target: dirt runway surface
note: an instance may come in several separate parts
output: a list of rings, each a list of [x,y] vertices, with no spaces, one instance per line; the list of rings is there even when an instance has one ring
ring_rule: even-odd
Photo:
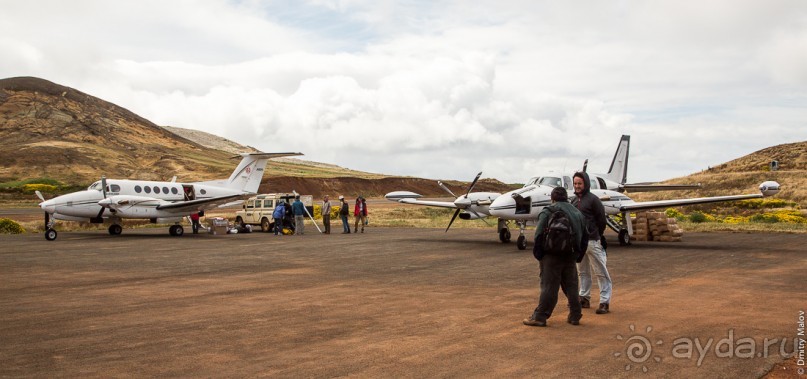
[[[607,261],[615,285],[610,315],[594,315],[594,308],[586,309],[580,326],[567,325],[565,301],[561,300],[546,329],[521,325],[536,305],[539,288],[538,267],[530,252],[497,242],[494,232],[472,229],[407,229],[370,227],[366,233],[275,237],[264,233],[170,237],[165,229],[124,230],[123,236],[110,236],[103,232],[63,232],[55,242],[45,241],[42,234],[0,235],[0,377],[156,376],[395,377],[612,377],[646,375],[668,377],[760,377],[784,359],[781,353],[792,353],[807,288],[806,234],[686,234],[684,243],[638,243],[630,247],[610,246]],[[592,304],[598,303],[596,284]]]

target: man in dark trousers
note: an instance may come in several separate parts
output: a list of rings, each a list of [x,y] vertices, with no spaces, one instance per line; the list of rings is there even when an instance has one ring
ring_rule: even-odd
[[[586,251],[587,241],[584,216],[572,205],[568,201],[568,197],[565,187],[556,187],[551,194],[552,204],[544,208],[539,215],[533,253],[540,263],[540,278],[541,290],[538,307],[534,311],[531,317],[523,320],[524,325],[535,326],[546,326],[546,321],[551,315],[558,301],[558,291],[561,286],[567,297],[569,306],[569,314],[566,321],[573,325],[578,325],[582,316],[581,307],[578,295],[578,274],[575,262],[581,262]],[[563,212],[571,225],[572,249],[570,253],[559,254],[551,251],[544,251],[544,240],[547,236],[548,224],[552,214],[558,211]]]
[[[574,174],[573,181],[575,196],[572,200],[572,204],[585,216],[588,235],[588,245],[586,253],[583,259],[578,265],[578,270],[580,278],[580,287],[579,294],[582,308],[590,308],[592,280],[592,270],[597,279],[600,291],[599,298],[599,306],[595,313],[600,314],[610,313],[609,307],[612,294],[612,281],[606,266],[606,253],[601,243],[606,224],[604,207],[600,199],[590,192],[590,179],[586,172],[579,172]]]

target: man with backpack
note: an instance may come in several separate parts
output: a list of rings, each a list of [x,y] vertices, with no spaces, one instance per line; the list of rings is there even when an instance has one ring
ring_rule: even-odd
[[[567,297],[570,309],[567,322],[573,325],[578,325],[582,316],[580,300],[578,294],[578,276],[576,262],[580,262],[585,254],[588,238],[584,216],[573,206],[568,201],[567,191],[562,187],[555,187],[551,193],[552,204],[544,208],[539,215],[533,254],[539,260],[541,292],[538,306],[534,311],[531,317],[523,320],[524,324],[530,326],[546,326],[546,321],[551,315],[558,301],[558,290],[562,288]]]

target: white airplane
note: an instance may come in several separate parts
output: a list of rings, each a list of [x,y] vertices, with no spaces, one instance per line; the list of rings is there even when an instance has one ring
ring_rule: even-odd
[[[552,189],[559,186],[567,189],[570,199],[573,195],[572,175],[550,174],[531,178],[522,188],[502,194],[494,193],[474,193],[470,192],[476,182],[474,181],[466,194],[457,198],[454,202],[422,201],[419,194],[407,191],[398,191],[387,194],[386,199],[402,203],[451,208],[457,209],[448,227],[457,216],[464,220],[490,217],[498,218],[497,231],[501,242],[511,241],[510,223],[515,222],[519,229],[517,247],[522,250],[527,246],[524,231],[528,225],[535,225],[538,215],[545,206],[551,204],[550,195]],[[628,190],[636,192],[699,188],[701,185],[676,185],[630,184],[626,183],[630,137],[623,134],[607,174],[589,174],[592,193],[600,197],[605,208],[608,226],[619,234],[620,245],[629,245],[632,232],[629,212],[678,206],[758,198],[776,194],[779,190],[779,184],[775,182],[765,182],[760,185],[761,194],[756,194],[656,201],[648,202],[635,202],[622,192]],[[618,222],[612,217],[620,213],[624,215],[622,224]],[[447,191],[453,195],[444,185],[437,183]]]
[[[109,223],[109,235],[119,235],[122,231],[122,219],[148,219],[153,223],[175,223],[168,229],[171,236],[181,236],[184,232],[183,226],[179,224],[184,217],[194,213],[239,202],[234,200],[256,194],[264,173],[264,169],[269,159],[278,157],[303,155],[299,153],[243,153],[241,161],[228,179],[210,181],[186,183],[151,181],[102,179],[92,184],[87,190],[70,193],[46,200],[38,190],[36,194],[42,201],[39,205],[45,212],[46,231],[44,236],[48,240],[55,240],[58,234],[53,228],[56,220],[75,221],[98,223]]]

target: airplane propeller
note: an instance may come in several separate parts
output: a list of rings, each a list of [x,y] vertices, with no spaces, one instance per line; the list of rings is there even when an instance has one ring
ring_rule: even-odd
[[[101,178],[101,182],[103,199],[107,199],[107,187],[106,178],[107,177],[103,176]],[[106,207],[102,206],[96,218],[101,219]]]
[[[470,194],[477,183],[483,172],[479,172],[474,179],[466,191],[465,195],[456,198],[454,203],[457,207],[446,229],[446,233],[449,230],[454,221],[463,209],[468,211],[476,216],[480,219],[482,219],[477,213],[470,208],[472,204],[468,199],[468,195]],[[438,181],[438,185],[450,194],[455,197],[457,196],[441,182]]]

